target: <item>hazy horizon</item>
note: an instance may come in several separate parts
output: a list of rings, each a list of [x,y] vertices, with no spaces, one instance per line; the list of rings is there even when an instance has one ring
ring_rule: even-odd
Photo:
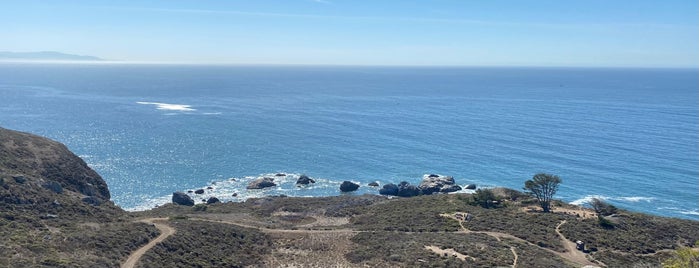
[[[332,0],[297,0],[293,1],[217,2],[154,1],[145,3],[112,3],[104,1],[27,1],[6,3],[0,13],[0,21],[4,26],[0,33],[7,41],[0,45],[0,51],[24,52],[51,51],[99,57],[117,63],[243,65],[310,65],[377,66],[593,67],[699,68],[699,4],[691,1],[602,1],[568,2],[544,1],[529,3],[505,1],[472,2],[452,1],[408,2],[403,1],[355,2]]]

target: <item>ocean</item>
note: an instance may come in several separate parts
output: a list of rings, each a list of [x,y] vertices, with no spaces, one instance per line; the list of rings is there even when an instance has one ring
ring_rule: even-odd
[[[378,193],[378,189],[366,186],[370,182],[388,183],[406,181],[417,185],[425,174],[452,175],[460,185],[474,183],[481,187],[503,186],[518,189],[537,172],[557,174],[563,181],[555,197],[577,205],[597,196],[621,208],[658,215],[699,220],[699,72],[694,69],[538,68],[259,66],[228,66],[89,64],[0,64],[0,123],[1,127],[43,135],[65,144],[98,172],[109,185],[114,203],[128,210],[143,210],[170,202],[172,192],[208,188],[204,195],[193,195],[198,200],[214,195],[226,202],[268,195],[309,196],[340,195],[339,184],[346,179],[363,185],[355,194]],[[264,190],[248,190],[244,187],[255,177],[285,172],[286,176],[277,177],[278,186]],[[295,178],[304,173],[318,181],[311,187],[295,187]]]

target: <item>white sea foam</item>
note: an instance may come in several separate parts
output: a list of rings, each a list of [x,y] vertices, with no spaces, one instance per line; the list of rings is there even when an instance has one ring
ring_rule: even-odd
[[[196,109],[192,108],[191,109],[191,105],[177,104],[162,103],[156,102],[144,102],[140,101],[135,103],[138,103],[136,104],[148,105],[152,105],[156,106],[156,109],[160,110],[177,111],[188,112],[192,111],[196,111]]]
[[[337,191],[340,181],[335,181],[322,178],[312,178],[317,182],[311,185],[298,187],[295,183],[301,174],[284,173],[284,176],[276,176],[277,173],[269,173],[256,176],[235,177],[217,181],[213,181],[207,185],[196,188],[183,190],[192,198],[196,204],[205,203],[209,197],[216,197],[222,202],[242,202],[250,198],[259,198],[267,196],[284,195],[298,197],[303,197],[318,196],[319,194],[328,194]],[[151,209],[171,202],[172,195],[160,196],[162,197],[151,198],[146,200],[138,206],[125,208],[124,209],[130,211],[139,211]],[[247,189],[247,185],[254,180],[263,177],[272,177],[277,186],[263,189]],[[204,189],[204,194],[198,194],[192,193],[198,189]],[[365,191],[372,187],[364,187]]]
[[[643,201],[648,203],[656,199],[653,197],[642,197],[638,196],[624,197],[609,197],[601,195],[586,195],[588,196],[570,202],[570,204],[577,205],[583,205],[588,203],[592,201],[592,199],[599,199],[605,201],[610,201],[631,202],[635,203]]]

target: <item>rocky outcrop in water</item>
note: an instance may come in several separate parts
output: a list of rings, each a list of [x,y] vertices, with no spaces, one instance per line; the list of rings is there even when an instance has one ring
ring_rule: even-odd
[[[360,186],[361,185],[348,181],[344,181],[340,186],[340,191],[343,192],[347,192],[356,191]]]
[[[421,190],[416,186],[409,183],[404,181],[397,185],[391,183],[384,185],[382,189],[378,192],[383,195],[387,195],[405,197],[411,197],[416,196],[421,194]]]
[[[315,183],[315,180],[314,180],[309,177],[305,175],[302,175],[297,179],[296,184],[307,185],[313,183]]]
[[[277,185],[274,183],[274,179],[272,178],[267,177],[263,177],[252,181],[248,184],[247,189],[261,189],[269,187],[273,187]]]
[[[423,194],[428,195],[434,193],[445,193],[458,191],[462,189],[461,187],[455,184],[455,180],[450,176],[443,176],[432,174],[425,177],[418,187]]]

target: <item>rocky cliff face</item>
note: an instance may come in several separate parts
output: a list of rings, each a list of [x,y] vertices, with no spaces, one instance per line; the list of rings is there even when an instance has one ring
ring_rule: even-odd
[[[6,178],[11,177],[14,182],[33,183],[42,185],[55,192],[66,190],[77,194],[84,198],[89,197],[103,202],[110,200],[110,193],[104,180],[81,159],[70,151],[63,144],[35,135],[0,128],[0,175]]]

